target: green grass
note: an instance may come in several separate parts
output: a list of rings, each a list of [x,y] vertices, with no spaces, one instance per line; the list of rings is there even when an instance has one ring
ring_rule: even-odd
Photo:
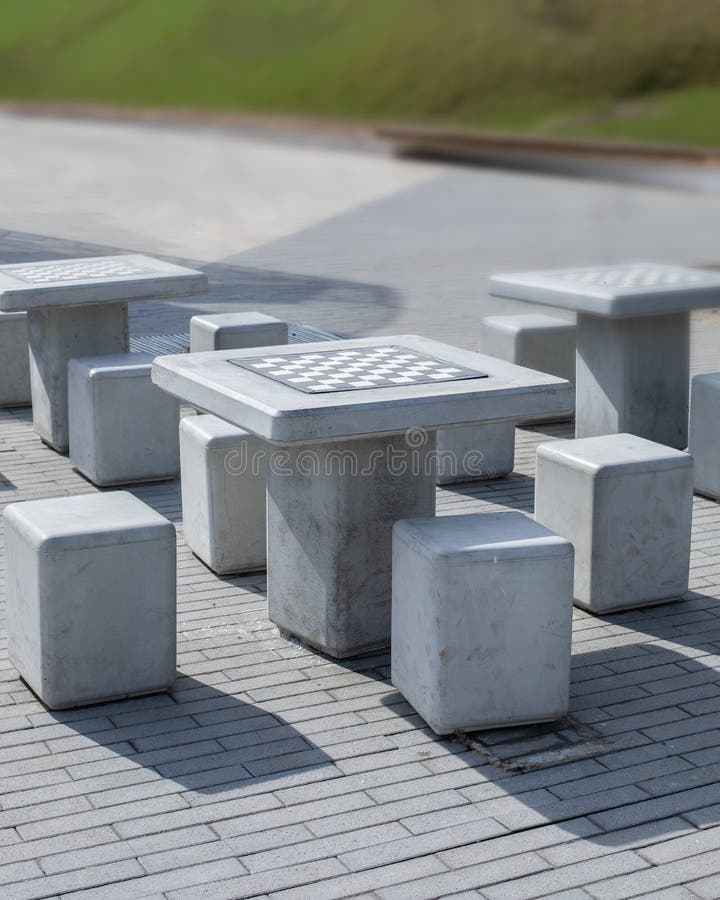
[[[720,0],[4,0],[0,6],[0,97],[11,100],[73,101],[281,113],[645,140],[720,146]]]

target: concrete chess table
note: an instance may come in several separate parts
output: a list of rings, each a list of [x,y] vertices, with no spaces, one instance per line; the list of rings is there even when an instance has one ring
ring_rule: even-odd
[[[304,344],[301,351],[285,346],[159,357],[153,365],[153,381],[170,393],[264,439],[267,464],[268,603],[270,619],[284,631],[333,656],[344,657],[389,644],[390,632],[392,525],[401,518],[435,514],[435,430],[487,422],[547,418],[549,409],[562,416],[572,409],[572,388],[568,381],[419,337],[408,335]]]
[[[689,318],[691,309],[720,307],[720,272],[643,262],[632,264],[495,275],[490,280],[490,294],[577,311],[576,437],[628,432],[681,450],[687,446],[689,379]]]
[[[207,278],[203,273],[145,256],[125,255],[24,263],[0,266],[0,310],[7,312],[27,310],[34,429],[45,442],[60,452],[68,450],[68,420],[67,369],[69,358],[126,352],[128,348],[128,301],[175,298],[205,293],[208,288]]]

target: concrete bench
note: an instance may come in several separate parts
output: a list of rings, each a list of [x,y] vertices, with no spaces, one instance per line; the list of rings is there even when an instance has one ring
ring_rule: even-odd
[[[68,377],[70,459],[75,468],[97,485],[102,486],[174,479],[179,471],[179,401],[152,384],[151,371],[154,355],[150,353],[132,353],[74,359],[69,362]]]
[[[7,578],[7,623],[9,660],[29,686],[48,707],[58,709],[165,690],[173,683],[176,673],[176,573],[175,530],[171,523],[127,492],[112,492],[32,501],[9,505],[4,513]]]
[[[693,479],[693,460],[688,454],[627,433],[572,440],[549,441],[538,447],[535,493],[535,516],[538,522],[571,540],[575,547],[574,597],[576,605],[599,615],[682,598],[688,589]]]
[[[215,572],[222,575],[261,570],[266,567],[266,487],[267,445],[259,438],[212,415],[184,417],[180,425],[181,484],[185,541],[193,553]]]
[[[694,458],[695,466],[694,488],[696,492],[720,500],[720,373],[711,373],[696,376],[692,379],[689,434],[689,451]]]
[[[23,312],[12,312],[10,313],[0,313],[0,359],[1,363],[0,384],[0,408],[31,406],[31,392],[27,321],[27,314]]]
[[[498,513],[401,520],[394,526],[391,673],[392,682],[436,733],[441,734],[554,720],[568,712],[570,678],[573,556],[572,545],[519,512]]]
[[[200,315],[192,317],[190,323],[190,352],[197,352],[288,344],[288,326],[286,322],[258,312],[209,315]]]

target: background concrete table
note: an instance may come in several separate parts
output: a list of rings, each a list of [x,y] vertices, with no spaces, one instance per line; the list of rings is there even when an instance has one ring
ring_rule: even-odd
[[[205,293],[208,288],[207,277],[200,272],[141,255],[121,255],[16,264],[0,266],[0,310],[7,312],[27,310],[34,429],[44,441],[61,453],[68,449],[67,365],[70,358],[128,351],[128,301],[182,297]]]
[[[492,295],[577,310],[576,437],[629,432],[681,450],[687,446],[689,383],[689,314],[692,309],[720,306],[720,272],[643,262],[622,265],[495,275],[489,280]]]
[[[288,346],[159,357],[153,367],[153,380],[165,390],[270,442],[268,465],[268,599],[270,619],[283,630],[338,658],[389,644],[390,633],[392,526],[397,519],[435,514],[435,430],[485,422],[547,417],[548,407],[563,415],[572,409],[572,388],[567,381],[412,335],[305,344],[300,354]],[[343,376],[335,369],[336,380],[353,379],[352,385],[327,385],[328,369],[312,378],[298,373],[298,356],[317,361],[316,352],[339,360],[354,352],[354,374]],[[401,357],[414,372],[431,372],[421,384],[417,376],[396,374]],[[386,359],[386,365],[367,366],[362,358],[374,354]],[[389,386],[376,386],[389,373]],[[248,369],[228,362],[237,359]]]

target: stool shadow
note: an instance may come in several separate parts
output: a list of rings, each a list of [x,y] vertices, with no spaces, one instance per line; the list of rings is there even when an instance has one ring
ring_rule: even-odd
[[[110,752],[87,764],[87,775],[101,775],[136,769],[146,772],[135,783],[150,783],[162,779],[176,783],[182,790],[204,795],[247,789],[251,793],[255,787],[282,775],[297,774],[332,765],[332,759],[279,715],[268,712],[227,692],[189,676],[181,675],[170,691],[72,710],[48,712],[53,720],[66,726],[84,739],[82,749],[93,743]],[[76,767],[77,778],[84,777]],[[70,739],[76,750],[78,741]]]
[[[489,730],[440,738],[419,721],[428,739],[442,744],[456,760],[438,771],[449,772],[469,767],[477,770],[477,779],[458,789],[474,804],[477,818],[492,817],[513,832],[555,823],[572,836],[612,849],[641,846],[692,830],[691,823],[678,817],[684,812],[701,808],[702,826],[720,824],[720,787],[717,773],[720,760],[720,673],[709,663],[685,654],[684,649],[718,652],[712,637],[720,641],[720,634],[711,635],[709,643],[698,637],[676,648],[648,640],[651,628],[645,627],[635,642],[605,649],[573,652],[569,716],[559,722]],[[398,692],[382,701],[399,716],[414,724],[420,717]],[[599,627],[616,624],[627,614],[586,618]],[[456,814],[448,810],[448,825],[474,818],[461,806]],[[680,613],[685,603],[652,608],[669,616]],[[682,792],[701,787],[708,788],[706,797],[685,796]],[[679,794],[676,809],[672,808],[674,794]]]

